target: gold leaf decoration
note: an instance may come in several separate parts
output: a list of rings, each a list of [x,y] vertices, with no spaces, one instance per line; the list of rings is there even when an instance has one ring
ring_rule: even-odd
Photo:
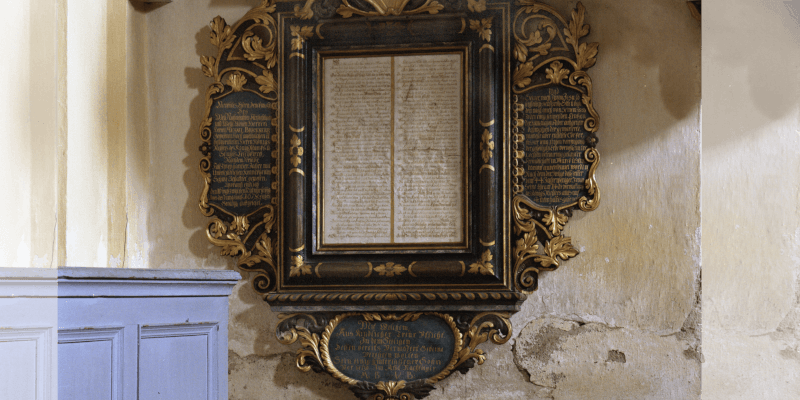
[[[579,44],[580,39],[589,34],[589,25],[584,24],[585,7],[579,2],[576,7],[572,12],[571,16],[572,18],[567,27],[563,30],[568,44],[572,45],[575,51],[578,70],[589,68],[595,64],[599,43],[588,43]]]
[[[528,48],[522,42],[516,41],[514,47],[514,56],[519,62],[524,63],[527,58],[528,52]]]
[[[492,156],[492,151],[494,148],[494,142],[492,139],[492,135],[490,131],[486,128],[482,136],[482,141],[480,145],[482,157],[485,163],[488,163]]]
[[[481,260],[477,262],[470,265],[468,272],[473,274],[494,275],[494,266],[490,262],[493,258],[491,252],[488,248],[481,256]]]
[[[557,210],[549,210],[547,214],[543,219],[543,222],[548,225],[550,232],[555,236],[560,235],[561,231],[568,220],[567,216],[558,212]]]
[[[531,77],[533,73],[533,66],[532,61],[528,61],[528,62],[520,64],[516,69],[512,78],[515,85],[521,87],[525,87],[531,83]]]
[[[312,333],[307,329],[299,326],[296,331],[299,337],[300,343],[303,347],[302,349],[298,350],[296,358],[296,365],[302,372],[307,372],[312,369],[312,365],[308,362],[307,358],[311,358],[313,364],[322,365],[319,349],[319,344],[320,338],[316,333]]]
[[[593,66],[596,62],[596,56],[598,52],[599,43],[594,42],[592,43],[582,43],[578,48],[576,52],[577,62],[579,69],[587,69]]]
[[[278,84],[271,71],[264,69],[261,76],[256,77],[256,83],[260,84],[259,89],[262,93],[267,94],[271,92],[277,92],[278,88]]]
[[[216,64],[216,58],[212,56],[201,56],[202,71],[205,76],[213,78],[216,73],[215,62]]]
[[[242,47],[245,52],[245,59],[251,61],[264,60],[266,63],[266,68],[271,68],[275,65],[277,60],[275,48],[276,44],[274,40],[270,41],[271,42],[264,46],[262,39],[254,34],[251,30],[247,30],[243,36],[242,43]]]
[[[291,42],[291,46],[292,50],[302,50],[303,47],[306,40],[313,36],[313,26],[290,26],[290,31],[292,36],[294,36]]]
[[[311,275],[311,266],[305,263],[302,255],[291,256],[292,265],[290,267],[290,277],[305,275]]]
[[[408,269],[399,264],[396,264],[392,262],[387,262],[386,264],[382,264],[375,268],[375,269],[381,276],[392,277],[396,275],[399,276]]]
[[[376,386],[376,388],[386,393],[390,396],[395,397],[399,390],[403,389],[406,385],[406,381],[400,380],[402,381],[379,382]]]
[[[522,238],[518,239],[514,251],[516,260],[515,264],[517,267],[522,264],[522,262],[534,256],[536,256],[539,249],[538,239],[534,231],[524,233]]]
[[[559,61],[555,61],[550,64],[550,68],[546,68],[546,78],[550,80],[550,83],[555,84],[560,84],[563,80],[569,76],[569,71],[562,68],[563,64]]]
[[[302,160],[301,158],[304,152],[299,138],[295,133],[290,142],[290,155],[291,153],[290,161],[295,168],[300,164]]]
[[[239,236],[243,235],[248,229],[249,227],[247,216],[234,216],[234,220],[231,224],[230,229],[232,230]]]
[[[386,16],[391,15],[395,16],[404,15],[410,15],[423,13],[436,14],[445,7],[435,0],[427,0],[423,5],[411,10],[404,10],[410,0],[365,0],[374,10],[364,10],[353,6],[346,0],[341,0],[341,5],[337,8],[337,12],[344,18],[350,18],[355,14],[365,16]]]
[[[232,88],[234,92],[238,92],[242,91],[244,85],[247,81],[244,75],[237,71],[228,76],[228,83]]]
[[[314,12],[311,8],[315,0],[307,0],[304,6],[301,8],[299,4],[295,5],[294,10],[294,16],[304,20],[310,19],[314,16]]]
[[[222,17],[218,16],[211,21],[210,26],[211,30],[210,35],[210,42],[222,50],[228,48],[233,42],[235,36],[231,34],[231,27],[226,24],[225,20]]]
[[[487,42],[491,42],[491,36],[492,18],[484,18],[479,21],[477,20],[470,20],[470,29],[475,30],[481,38]]]
[[[545,255],[534,258],[534,260],[540,263],[544,267],[559,266],[558,258],[565,260],[576,256],[579,252],[572,246],[570,237],[558,236],[545,243],[544,249]]]
[[[478,13],[482,12],[486,10],[486,1],[484,0],[467,0],[467,8],[472,12]]]

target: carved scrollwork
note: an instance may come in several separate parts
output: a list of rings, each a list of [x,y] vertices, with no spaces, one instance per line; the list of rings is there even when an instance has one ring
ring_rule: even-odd
[[[289,345],[294,343],[299,340],[302,347],[297,353],[296,360],[296,367],[305,373],[312,369],[316,372],[321,372],[324,370],[319,346],[320,342],[320,334],[323,333],[328,322],[327,315],[297,314],[279,314],[280,321],[276,328],[276,335],[281,343],[285,345]]]
[[[568,212],[567,207],[559,207],[547,209],[540,207],[523,194],[514,196],[512,203],[512,212],[514,223],[514,231],[517,238],[514,248],[514,267],[515,283],[518,289],[524,293],[529,294],[537,288],[538,273],[543,270],[553,270],[559,267],[561,261],[577,256],[578,252],[572,245],[570,237],[561,236],[561,229],[567,221],[567,216],[559,212],[563,210]],[[546,212],[543,222],[550,226],[545,225],[534,218],[534,210]],[[544,241],[540,240],[540,236],[545,237]],[[530,265],[531,261],[537,265]]]
[[[329,314],[282,314],[275,333],[281,343],[288,345],[299,341],[301,348],[297,350],[296,363],[299,370],[306,372],[312,370],[319,372],[325,371],[337,379],[348,384],[359,399],[418,399],[426,397],[434,387],[433,384],[447,377],[454,371],[465,373],[477,364],[482,364],[486,359],[485,352],[476,346],[488,341],[496,344],[504,344],[509,340],[512,327],[509,319],[511,314],[490,312],[458,314],[455,318],[448,314],[435,312],[392,314],[350,312],[329,317]],[[368,382],[357,380],[342,373],[335,365],[328,347],[332,336],[340,322],[349,317],[360,317],[367,321],[415,321],[423,314],[431,315],[445,322],[453,336],[454,344],[453,353],[446,366],[432,377],[410,381],[401,380],[393,381]]]
[[[215,17],[210,24],[209,40],[217,49],[216,56],[201,56],[202,73],[215,81],[206,90],[205,116],[200,125],[201,146],[200,150],[203,154],[199,167],[204,182],[199,204],[202,215],[213,217],[207,226],[206,235],[211,243],[221,248],[221,254],[238,257],[237,266],[242,270],[258,272],[251,277],[254,290],[263,294],[273,290],[276,283],[276,270],[277,240],[273,231],[277,215],[274,203],[261,205],[244,215],[227,209],[209,200],[212,182],[214,142],[212,129],[213,123],[212,108],[216,100],[235,92],[249,91],[268,101],[276,102],[279,89],[274,70],[277,60],[276,22],[272,15],[276,7],[270,0],[263,0],[259,6],[252,9],[234,26],[229,26],[222,17]],[[270,139],[277,146],[277,134],[273,134]],[[277,165],[271,165],[273,176],[277,171]],[[272,127],[278,124],[273,120]],[[276,187],[273,183],[273,194]]]
[[[369,16],[389,16],[410,15],[426,13],[432,14],[436,14],[445,7],[436,0],[426,0],[425,3],[414,9],[406,10],[406,7],[411,0],[364,0],[373,8],[370,10],[365,10],[350,4],[348,0],[341,0],[341,4],[336,11],[344,18],[349,18],[354,15]]]
[[[465,374],[477,364],[484,364],[486,357],[484,351],[475,347],[488,340],[495,344],[504,344],[511,338],[512,326],[510,320],[510,314],[506,313],[498,313],[486,312],[474,316],[467,314],[457,316],[455,320],[459,329],[463,332],[465,339],[465,345],[458,353],[458,360],[457,365],[454,370]]]

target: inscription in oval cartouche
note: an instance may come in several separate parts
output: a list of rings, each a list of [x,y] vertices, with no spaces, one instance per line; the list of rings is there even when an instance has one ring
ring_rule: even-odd
[[[442,319],[432,315],[423,315],[414,321],[365,321],[361,316],[353,316],[343,319],[335,328],[328,343],[328,348],[333,365],[346,376],[355,380],[374,383],[403,380],[410,381],[434,377],[445,369],[453,357],[455,350],[455,336],[451,327]]]
[[[272,152],[273,148],[271,137],[274,132],[273,120],[275,117],[274,104],[251,92],[242,91],[232,93],[215,100],[211,110],[212,119],[211,182],[208,197],[210,202],[236,215],[245,215],[263,206],[268,205],[275,194],[272,185],[274,181],[273,160]]]
[[[581,100],[582,93],[574,89],[556,85],[533,90],[518,97],[523,109],[520,116],[524,121],[524,166],[523,193],[539,204],[545,206],[556,206],[574,203],[582,196],[588,195],[584,186],[584,182],[588,176],[589,164],[584,158],[584,152],[587,148],[586,137],[590,134],[584,127],[584,121],[590,116]]]

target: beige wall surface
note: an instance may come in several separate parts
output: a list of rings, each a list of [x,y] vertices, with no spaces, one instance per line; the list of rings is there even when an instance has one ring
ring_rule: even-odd
[[[703,368],[703,397],[710,399],[794,398],[800,396],[800,193],[800,25],[800,1],[783,2],[735,0],[709,2],[703,11],[712,17],[703,25],[703,158],[702,169],[703,191],[703,338],[705,361]]]
[[[540,277],[540,287],[513,317],[514,338],[503,346],[483,345],[488,360],[465,375],[457,374],[438,384],[430,399],[693,399],[701,397],[710,399],[789,398],[800,393],[800,193],[799,189],[800,95],[800,5],[790,2],[706,0],[702,28],[682,0],[585,0],[591,40],[601,43],[597,64],[589,71],[594,81],[594,103],[600,115],[598,180],[602,198],[600,208],[591,213],[576,212],[565,231],[582,254]],[[202,75],[199,57],[214,54],[207,23],[219,14],[232,25],[259,0],[180,0],[158,4],[129,1],[32,0],[2,3],[11,38],[0,84],[0,115],[5,122],[0,140],[11,168],[0,168],[6,189],[0,196],[0,215],[7,227],[0,232],[0,266],[51,267],[59,265],[140,268],[233,268],[234,261],[209,244],[205,236],[206,223],[197,206],[201,189],[199,124],[210,79]],[[345,385],[324,374],[302,373],[293,366],[296,348],[280,345],[273,334],[278,316],[243,282],[231,296],[229,398],[234,399],[354,399]],[[548,2],[567,16],[576,2],[552,0]],[[703,112],[701,117],[701,58]]]

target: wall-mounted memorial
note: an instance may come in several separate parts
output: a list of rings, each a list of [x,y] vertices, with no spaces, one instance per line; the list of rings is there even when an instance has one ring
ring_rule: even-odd
[[[539,271],[552,270],[578,253],[562,231],[573,210],[591,211],[598,206],[599,194],[594,174],[599,158],[595,148],[598,116],[592,104],[592,84],[586,70],[594,64],[598,45],[584,40],[589,31],[580,2],[567,20],[546,4],[531,1],[451,0],[307,0],[278,2],[264,1],[231,27],[220,16],[211,21],[211,40],[218,54],[201,58],[204,73],[215,81],[207,88],[205,116],[200,125],[202,159],[200,169],[205,183],[199,207],[210,218],[207,237],[251,276],[253,287],[273,309],[283,313],[276,333],[284,344],[301,343],[296,362],[300,370],[324,371],[347,383],[359,398],[422,398],[453,371],[464,372],[485,359],[480,342],[504,343],[511,336],[510,316],[537,285]]]

